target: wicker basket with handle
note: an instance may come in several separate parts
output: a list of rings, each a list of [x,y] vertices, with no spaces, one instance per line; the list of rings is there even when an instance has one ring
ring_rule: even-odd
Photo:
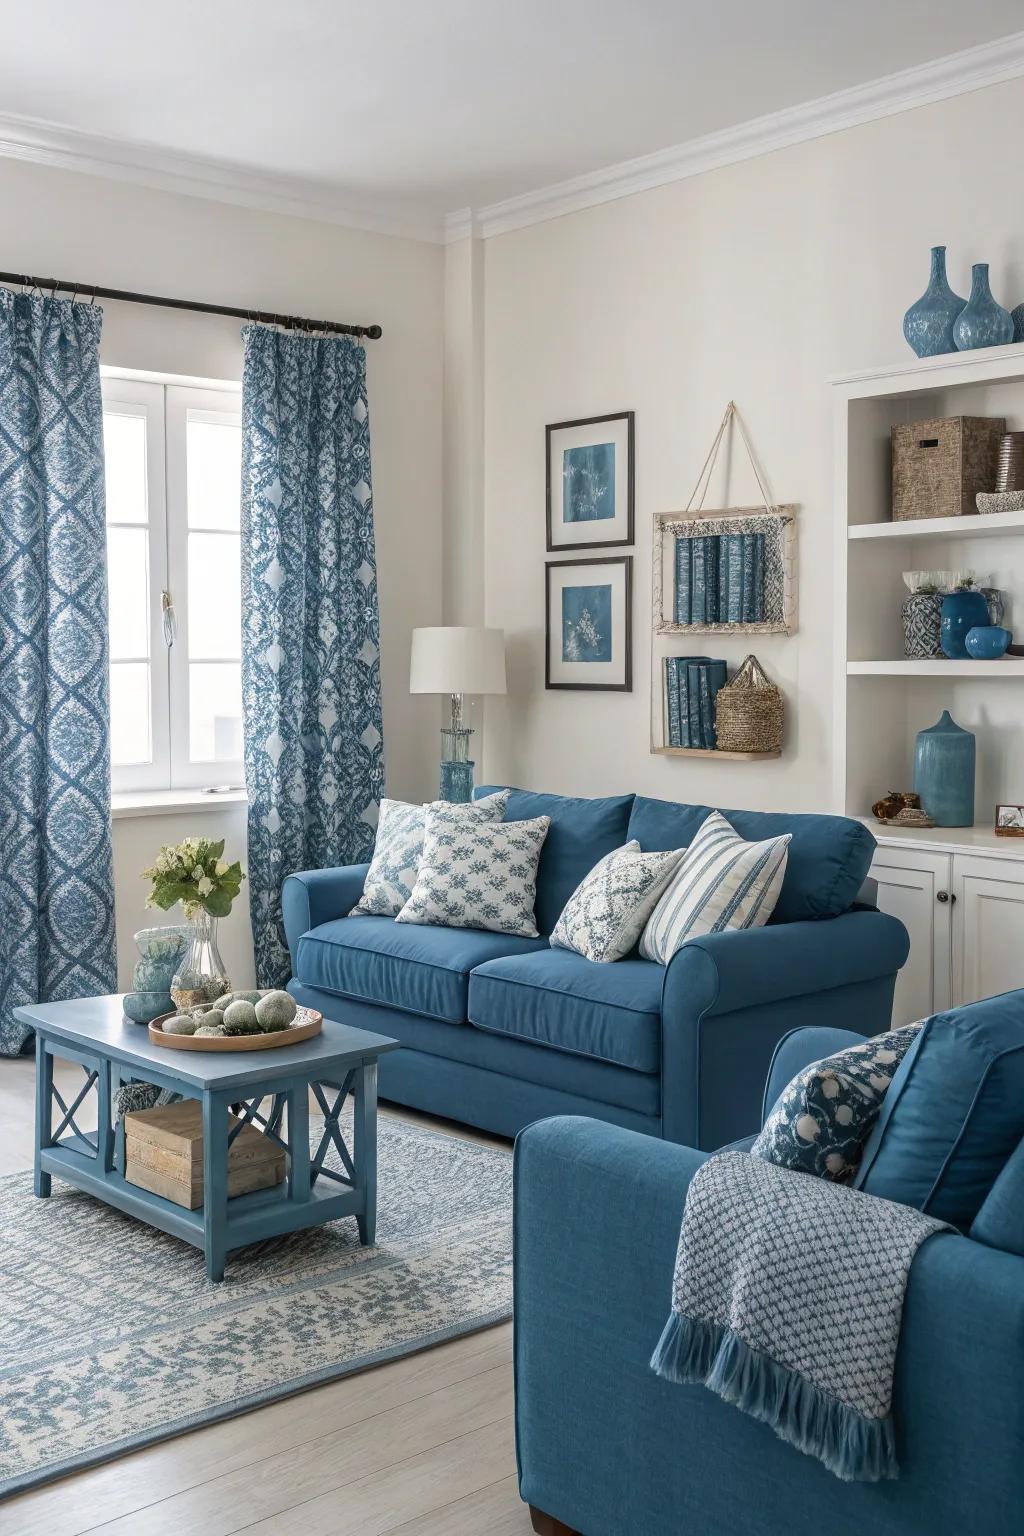
[[[731,682],[719,690],[716,699],[716,745],[718,750],[742,752],[775,752],[781,750],[784,715],[784,707],[782,693],[768,678],[755,656],[748,654]]]

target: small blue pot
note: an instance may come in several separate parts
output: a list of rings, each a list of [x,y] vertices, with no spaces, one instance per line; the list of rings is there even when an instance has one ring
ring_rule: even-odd
[[[980,660],[1000,658],[1006,651],[1010,643],[1012,633],[1007,629],[997,625],[987,624],[983,626],[975,626],[968,631],[965,637],[965,646],[968,654],[971,658]]]
[[[952,659],[966,659],[968,655],[965,642],[967,634],[972,628],[990,625],[988,607],[983,593],[976,589],[965,589],[946,594],[942,599],[940,628],[942,649],[946,656]]]

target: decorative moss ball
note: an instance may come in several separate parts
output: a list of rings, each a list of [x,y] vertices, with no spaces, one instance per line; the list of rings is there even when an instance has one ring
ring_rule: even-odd
[[[223,1011],[234,999],[234,992],[226,992],[211,1003],[213,1008]]]
[[[223,1025],[219,1026],[201,1025],[195,1029],[194,1033],[195,1037],[217,1037],[221,1038],[225,1037],[226,1031]]]
[[[224,1023],[224,1012],[218,1008],[213,1007],[192,1013],[197,1025],[205,1025],[215,1027],[221,1027]]]
[[[191,1035],[195,1033],[197,1028],[196,1020],[190,1016],[179,1014],[165,1021],[162,1027],[164,1033],[174,1035]]]
[[[238,1034],[256,1033],[259,1027],[254,1006],[250,1001],[236,999],[225,1008],[223,1015],[223,1024],[226,1032],[233,1035]]]
[[[284,990],[273,990],[263,996],[255,1006],[255,1015],[260,1029],[264,1032],[273,1032],[288,1027],[295,1018],[297,1011],[295,1000]]]

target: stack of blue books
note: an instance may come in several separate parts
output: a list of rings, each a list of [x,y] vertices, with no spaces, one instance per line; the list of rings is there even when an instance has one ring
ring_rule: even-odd
[[[677,538],[675,542],[674,617],[676,624],[759,623],[764,621],[764,533],[741,533]]]
[[[667,708],[667,746],[715,750],[715,704],[717,692],[726,682],[727,670],[725,661],[702,656],[667,657],[664,662]]]

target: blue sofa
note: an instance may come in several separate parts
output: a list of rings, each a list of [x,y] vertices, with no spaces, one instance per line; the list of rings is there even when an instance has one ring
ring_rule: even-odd
[[[288,988],[298,1001],[340,1020],[398,1038],[402,1048],[380,1061],[379,1091],[384,1098],[509,1136],[543,1116],[580,1113],[693,1147],[715,1147],[755,1128],[765,1074],[777,1040],[794,1025],[827,1022],[875,1034],[889,1026],[895,977],[909,950],[902,924],[857,900],[876,844],[868,829],[850,818],[726,811],[737,831],[748,840],[792,832],[786,876],[772,922],[760,929],[703,937],[685,944],[665,968],[633,956],[605,966],[549,945],[547,938],[574,887],[604,854],[634,837],[646,851],[687,846],[711,809],[630,795],[584,799],[512,790],[506,820],[548,815],[552,821],[539,864],[536,908],[540,939],[522,939],[484,931],[396,924],[392,918],[347,915],[361,893],[367,865],[294,874],[283,885],[283,915],[294,974]]]
[[[1018,1536],[1024,1528],[1024,1250],[1024,1142],[992,1190],[971,1231],[985,1242],[947,1235],[924,1244],[912,1267],[897,1358],[893,1405],[901,1476],[894,1483],[846,1483],[701,1386],[676,1386],[654,1375],[648,1363],[668,1314],[673,1266],[688,1183],[707,1155],[687,1147],[658,1143],[592,1120],[559,1118],[530,1127],[517,1139],[515,1159],[516,1418],[520,1492],[533,1509],[535,1531],[555,1536],[865,1536]],[[784,1039],[765,1093],[766,1110],[799,1068],[860,1038],[844,1031],[803,1029]],[[987,1225],[1017,1234],[1013,1253],[985,1245]]]

